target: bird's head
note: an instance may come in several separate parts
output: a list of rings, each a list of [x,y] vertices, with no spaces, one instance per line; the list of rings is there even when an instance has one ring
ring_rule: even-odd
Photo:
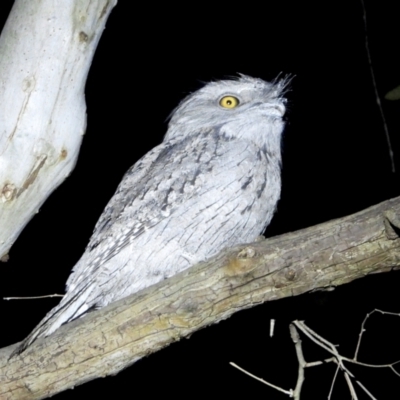
[[[209,83],[199,90],[186,97],[172,113],[167,133],[163,141],[184,139],[189,135],[195,135],[206,130],[218,130],[221,134],[233,138],[248,139],[260,146],[266,146],[270,140],[279,141],[284,125],[283,117],[286,111],[284,93],[288,83],[288,78],[281,79],[271,83],[241,74],[238,78],[227,80],[222,80]]]

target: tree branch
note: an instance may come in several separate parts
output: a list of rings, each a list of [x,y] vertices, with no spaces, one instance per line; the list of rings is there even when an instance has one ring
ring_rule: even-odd
[[[39,340],[21,355],[8,361],[9,356],[15,345],[0,350],[0,399],[37,399],[52,395],[95,378],[117,373],[141,358],[162,348],[206,326],[227,318],[236,312],[263,302],[300,294],[307,291],[340,285],[372,273],[384,272],[399,268],[400,262],[400,241],[398,233],[400,226],[400,196],[353,215],[309,228],[225,251],[206,263],[199,264],[171,278],[62,327],[54,334],[47,338]]]
[[[111,10],[116,4],[116,0],[78,0],[66,2],[59,0],[16,0],[0,38],[0,154],[1,158],[0,179],[0,260],[7,261],[9,249],[25,226],[56,187],[60,185],[71,172],[75,165],[86,126],[86,107],[84,91],[87,76],[95,50]]]

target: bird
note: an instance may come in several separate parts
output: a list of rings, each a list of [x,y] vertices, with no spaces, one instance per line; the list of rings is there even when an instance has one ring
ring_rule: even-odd
[[[183,99],[170,116],[167,131],[162,142],[146,154],[128,170],[95,226],[93,234],[82,256],[73,268],[66,284],[66,293],[58,305],[51,310],[12,354],[20,354],[37,339],[52,334],[63,324],[83,316],[92,309],[98,309],[167,278],[215,255],[225,248],[254,241],[264,232],[276,209],[281,190],[281,139],[285,124],[287,77],[268,82],[261,79],[241,74],[232,78],[212,81]]]

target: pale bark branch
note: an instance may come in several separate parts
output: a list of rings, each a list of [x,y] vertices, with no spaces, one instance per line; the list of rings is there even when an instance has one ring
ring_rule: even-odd
[[[62,327],[53,335],[43,340],[39,340],[20,356],[7,361],[15,345],[0,350],[0,399],[36,399],[45,397],[96,378],[117,373],[141,358],[193,333],[197,330],[227,318],[237,311],[252,307],[263,302],[300,294],[307,291],[337,286],[372,273],[384,272],[400,268],[400,240],[398,235],[400,224],[400,196],[353,215],[309,228],[225,251],[206,263],[199,264],[171,278]]]
[[[0,259],[5,261],[10,248],[22,230],[50,194],[71,172],[75,165],[86,126],[86,108],[84,90],[88,73],[94,53],[108,17],[117,0],[76,0],[72,1],[56,0],[16,0],[0,38],[0,245]]]

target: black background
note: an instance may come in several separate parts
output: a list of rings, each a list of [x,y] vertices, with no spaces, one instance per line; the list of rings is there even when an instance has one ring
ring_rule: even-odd
[[[399,172],[392,173],[382,121],[376,103],[366,52],[362,5],[360,1],[312,2],[283,1],[262,3],[262,7],[247,2],[239,7],[229,3],[206,5],[202,3],[179,5],[135,4],[121,0],[111,14],[95,55],[86,86],[88,126],[76,168],[68,179],[55,191],[28,225],[12,248],[9,263],[0,264],[0,296],[27,296],[62,293],[71,268],[83,252],[98,218],[126,170],[140,157],[161,141],[166,130],[166,117],[184,96],[202,86],[202,82],[242,73],[270,80],[281,72],[294,75],[289,100],[288,122],[283,141],[283,186],[278,211],[265,235],[272,236],[296,230],[350,214],[400,194]],[[189,340],[183,340],[138,362],[115,377],[96,380],[55,396],[55,399],[84,398],[97,393],[133,398],[141,396],[187,398],[193,395],[242,399],[246,396],[279,399],[287,397],[243,375],[228,364],[231,360],[264,379],[288,389],[295,387],[297,363],[288,327],[293,319],[305,320],[308,325],[333,343],[347,356],[353,355],[361,323],[367,313],[377,308],[400,313],[399,283],[400,271],[367,277],[327,292],[310,293],[265,304],[236,314],[228,320],[193,334]],[[399,31],[398,15],[395,3],[370,1],[366,2],[370,50],[380,96],[400,84]],[[22,340],[58,299],[0,301],[1,321],[0,340],[2,347]],[[400,318],[376,316],[371,320],[361,349],[360,360],[371,363],[387,363],[400,359],[399,343]],[[361,382],[379,399],[392,398],[400,379],[389,371],[352,368]],[[327,398],[335,367],[331,365],[307,370],[302,399]],[[397,166],[400,171],[400,102],[382,101]],[[329,356],[304,339],[305,357],[309,361]],[[351,398],[340,375],[332,399]],[[12,1],[1,1],[0,7],[1,24],[6,20]],[[269,320],[276,319],[275,337],[269,338]],[[368,398],[359,390],[359,400]]]

